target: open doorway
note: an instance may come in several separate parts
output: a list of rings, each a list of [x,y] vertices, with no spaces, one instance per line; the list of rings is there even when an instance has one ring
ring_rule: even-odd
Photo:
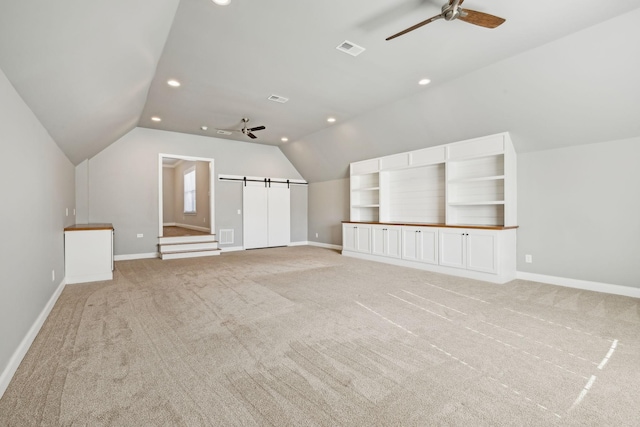
[[[163,238],[165,224],[196,231],[200,233],[215,234],[214,185],[214,159],[161,153],[159,157],[158,170],[158,181],[159,185],[158,196],[159,227],[158,236]]]

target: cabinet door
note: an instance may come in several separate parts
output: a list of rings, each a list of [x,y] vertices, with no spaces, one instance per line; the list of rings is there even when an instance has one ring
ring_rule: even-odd
[[[498,245],[498,239],[497,232],[485,230],[467,230],[466,235],[466,263],[467,269],[481,272],[492,273],[497,273]]]
[[[385,245],[386,237],[386,228],[382,226],[371,226],[371,253],[375,255],[386,255],[386,249]]]
[[[402,243],[401,227],[395,227],[391,226],[386,228],[386,256],[397,258],[401,257],[402,246],[401,241]]]
[[[343,251],[356,251],[356,232],[357,228],[351,224],[343,224]]]
[[[418,261],[419,256],[418,249],[418,234],[419,229],[415,227],[402,227],[402,236],[401,240],[402,250],[401,254],[403,259],[414,261]]]
[[[465,243],[466,231],[462,229],[440,229],[439,232],[440,237],[439,242],[439,264],[445,266],[459,268],[465,268],[466,264]]]
[[[366,253],[371,253],[371,226],[362,226],[358,225],[356,228],[356,251]]]
[[[417,259],[421,262],[433,264],[438,264],[438,229],[431,227],[422,227],[419,231],[417,240],[419,257]]]

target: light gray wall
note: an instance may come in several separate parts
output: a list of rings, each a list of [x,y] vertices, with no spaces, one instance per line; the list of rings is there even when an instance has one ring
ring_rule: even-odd
[[[115,255],[153,253],[157,252],[158,220],[158,157],[160,153],[186,156],[215,158],[214,175],[223,174],[303,179],[298,172],[277,147],[141,128],[136,128],[94,157],[89,160],[89,217],[91,222],[112,222],[115,228]],[[242,216],[236,213],[242,209],[242,184],[238,182],[221,182],[216,179],[214,188],[215,200],[216,234],[220,228],[233,228],[235,232],[235,246],[242,245]],[[307,196],[304,192],[292,192],[292,205],[307,204],[294,198]],[[297,211],[292,213],[292,224],[300,223],[299,216],[307,213]],[[144,238],[136,238],[137,233],[142,233]]]
[[[518,154],[518,256],[517,267],[519,271],[635,287],[640,287],[640,137],[629,139],[522,154]],[[533,264],[524,263],[525,254],[533,255]]]
[[[291,234],[290,236],[291,242],[304,242],[308,240],[307,227],[308,229],[308,189],[306,185],[291,185],[291,204],[290,208],[291,212]]]
[[[174,214],[175,208],[175,169],[171,167],[163,167],[163,182],[162,186],[163,192],[163,223],[175,223],[175,218]]]
[[[2,197],[2,208],[0,212],[0,223],[2,239],[0,245],[0,270],[2,274],[2,282],[0,286],[0,373],[4,372],[10,359],[64,277],[63,228],[74,223],[73,211],[75,200],[74,167],[58,147],[0,70],[0,156],[3,160],[3,165],[0,169],[0,193]],[[69,208],[69,217],[64,211]],[[56,272],[52,281],[52,270]]]
[[[88,221],[89,196],[88,191],[88,161],[86,160],[75,166],[75,183],[76,205],[76,223],[87,223]]]
[[[336,245],[342,245],[342,236],[341,221],[345,220],[349,220],[349,196],[349,179],[339,179],[330,181],[311,183],[309,185],[309,222],[308,231],[309,241],[317,242]],[[316,239],[316,233],[319,235]]]

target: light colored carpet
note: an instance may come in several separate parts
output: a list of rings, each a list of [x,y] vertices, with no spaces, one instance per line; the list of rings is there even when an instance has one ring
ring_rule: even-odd
[[[343,257],[335,251],[310,247],[296,247],[226,253],[218,257],[167,261],[147,260],[117,262],[114,281],[67,286],[0,402],[0,426],[66,425],[115,426],[165,425],[170,426],[431,426],[593,425],[636,426],[640,424],[640,310],[638,300],[523,281],[497,285]]]

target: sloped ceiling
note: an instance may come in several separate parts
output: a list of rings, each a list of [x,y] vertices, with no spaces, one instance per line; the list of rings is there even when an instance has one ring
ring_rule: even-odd
[[[627,50],[639,36],[632,19],[637,23],[640,0],[598,2],[543,0],[520,2],[509,0],[466,0],[462,6],[507,18],[507,22],[493,31],[460,22],[439,21],[387,43],[385,37],[439,12],[443,0],[330,0],[312,3],[298,0],[234,0],[225,8],[206,0],[89,0],[28,1],[0,2],[0,67],[65,153],[75,164],[92,156],[136,126],[278,145],[307,180],[319,181],[344,177],[348,162],[503,131],[511,131],[518,150],[532,150],[606,139],[638,131],[629,114],[638,104],[625,87],[636,91],[637,55]],[[266,125],[254,141],[239,133],[220,137],[214,128],[237,128],[242,117],[250,117],[250,126]],[[368,49],[356,59],[334,48],[346,39]],[[271,93],[291,99],[284,105],[266,100]],[[416,80],[427,76],[433,82],[420,88]],[[173,77],[183,84],[175,89],[165,84]],[[339,119],[334,125],[326,123],[328,115]],[[152,115],[162,117],[161,123],[151,122]]]
[[[0,1],[0,66],[21,96],[63,151],[74,164],[93,156],[138,125],[151,83],[177,8],[180,0],[93,0],[89,1],[69,0]]]

